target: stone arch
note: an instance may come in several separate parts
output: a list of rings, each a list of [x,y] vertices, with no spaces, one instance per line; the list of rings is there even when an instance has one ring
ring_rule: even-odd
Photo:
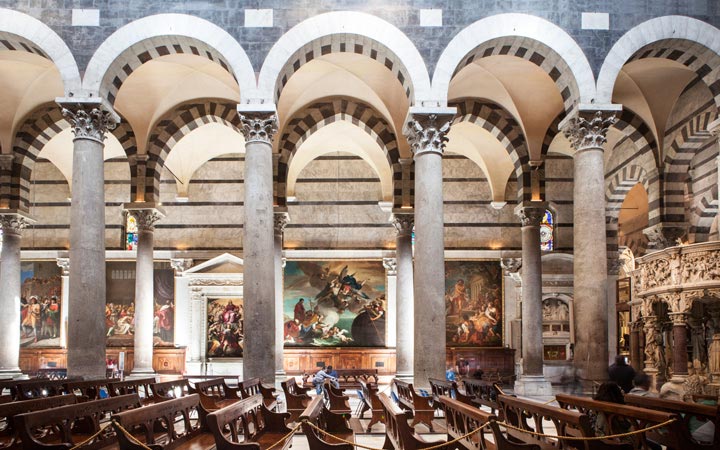
[[[690,211],[690,229],[689,234],[694,237],[694,242],[705,242],[709,240],[712,228],[718,213],[718,192],[717,185],[712,189],[704,194],[697,205]]]
[[[347,121],[359,127],[373,138],[384,152],[393,175],[393,205],[399,208],[402,204],[402,170],[397,139],[391,123],[384,119],[381,114],[368,104],[355,99],[346,98],[329,101],[321,101],[304,108],[293,116],[287,123],[280,136],[278,148],[279,156],[275,184],[277,188],[276,197],[276,203],[281,206],[285,206],[287,201],[287,187],[288,169],[295,153],[305,141],[316,131],[337,121]]]
[[[212,123],[219,123],[227,126],[241,134],[241,125],[236,105],[222,100],[217,101],[207,101],[202,103],[194,102],[183,104],[168,113],[165,117],[156,124],[148,140],[148,156],[144,187],[146,200],[159,201],[159,190],[162,172],[166,158],[176,143],[192,131],[205,124]]]
[[[566,116],[566,113],[563,109],[558,115],[550,124],[547,129],[541,146],[541,157],[544,159],[547,155],[554,139],[561,132],[559,126]]]
[[[112,106],[123,82],[136,69],[144,63],[158,57],[170,54],[192,54],[204,57],[219,64],[232,75],[239,84],[241,93],[255,90],[255,74],[251,63],[243,48],[228,32],[206,20],[193,16],[182,14],[158,14],[136,20],[120,28],[107,38],[96,51],[88,64],[83,83],[83,89],[90,95],[97,95],[108,100]]]
[[[627,31],[615,44],[607,55],[599,73],[597,85],[597,102],[610,104],[616,80],[621,69],[627,62],[648,57],[665,58],[679,62],[697,73],[698,77],[704,80],[710,89],[715,99],[716,105],[720,106],[720,80],[717,80],[717,68],[720,64],[720,42],[715,38],[720,32],[716,27],[699,20],[684,16],[664,16],[648,20]]]
[[[608,260],[616,260],[618,256],[618,234],[619,226],[618,222],[620,210],[628,192],[637,184],[641,183],[648,194],[649,210],[649,224],[659,222],[659,205],[660,194],[659,179],[657,171],[650,172],[640,165],[632,164],[623,166],[615,175],[611,177],[606,189],[606,242]],[[650,215],[654,218],[655,222],[650,222]]]
[[[76,95],[81,90],[81,81],[79,69],[72,53],[63,40],[49,27],[40,21],[24,13],[0,7],[0,48],[11,50],[23,51],[36,54],[53,61],[61,76],[66,96]]]
[[[660,167],[660,150],[656,139],[652,131],[641,117],[628,108],[624,108],[618,116],[614,127],[632,141],[637,151],[631,155],[628,155],[628,159],[632,157],[636,159],[641,157],[644,159],[650,159],[650,161],[644,161],[647,167]]]
[[[571,112],[581,103],[593,103],[595,99],[595,79],[587,58],[575,40],[560,27],[542,18],[525,14],[510,13],[491,16],[477,21],[463,29],[452,39],[439,58],[433,77],[431,100],[441,105],[446,105],[450,82],[455,73],[478,58],[495,55],[507,55],[514,56],[530,61],[543,69],[555,83],[562,97],[566,112]]]
[[[375,16],[366,13],[350,11],[336,11],[315,16],[305,20],[292,28],[281,37],[270,50],[264,62],[259,75],[256,97],[245,95],[241,92],[241,98],[243,103],[256,99],[271,103],[277,102],[281,92],[291,75],[313,59],[329,53],[344,52],[363,54],[385,65],[396,77],[402,85],[411,104],[419,104],[428,97],[430,90],[430,80],[424,60],[413,43],[403,32],[393,25]]]
[[[530,200],[531,195],[529,170],[530,171],[528,150],[522,128],[508,111],[496,104],[474,99],[466,99],[453,104],[457,109],[457,113],[452,123],[467,122],[473,123],[485,129],[498,139],[505,148],[512,161],[518,181],[518,197],[519,201]]]

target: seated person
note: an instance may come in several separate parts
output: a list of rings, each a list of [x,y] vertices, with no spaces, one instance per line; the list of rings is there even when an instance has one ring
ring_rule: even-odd
[[[640,396],[649,397],[653,397],[657,398],[658,395],[649,391],[651,384],[651,379],[648,375],[643,372],[639,372],[633,379],[633,388],[629,392],[629,394]]]
[[[323,385],[325,380],[329,380],[333,385],[335,387],[339,389],[340,387],[339,383],[336,377],[331,376],[332,370],[332,366],[326,366],[328,367],[319,370],[316,374],[313,380],[313,384],[315,387],[317,394],[321,394]]]
[[[453,382],[457,380],[456,374],[453,367],[452,366],[448,366],[446,372],[445,377],[446,375],[446,381],[451,382]]]

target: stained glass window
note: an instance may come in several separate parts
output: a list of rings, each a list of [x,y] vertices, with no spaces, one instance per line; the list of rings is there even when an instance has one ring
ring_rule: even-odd
[[[548,210],[546,210],[540,226],[540,231],[541,251],[550,251],[554,250],[554,219],[552,213]]]
[[[128,213],[126,224],[126,231],[125,235],[126,237],[125,242],[125,246],[126,250],[136,250],[138,241],[138,232],[136,218]]]

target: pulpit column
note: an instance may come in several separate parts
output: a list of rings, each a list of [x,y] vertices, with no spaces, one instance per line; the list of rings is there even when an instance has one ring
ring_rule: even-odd
[[[0,255],[0,307],[0,316],[5,321],[0,328],[0,378],[19,378],[22,374],[19,367],[19,361],[21,318],[20,304],[21,290],[21,234],[23,230],[34,222],[28,215],[17,211],[11,212],[0,212],[0,226],[2,230],[2,249]],[[40,321],[38,304],[37,320]],[[33,314],[33,310],[29,310],[27,314]],[[39,330],[39,325],[33,332]]]
[[[415,163],[415,221],[414,320],[414,385],[420,387],[427,387],[429,378],[444,379],[446,359],[444,244],[443,192],[442,155],[446,143],[451,121],[455,113],[455,108],[430,109],[414,108],[409,113],[405,132],[414,155]]]
[[[413,214],[397,212],[393,214],[392,222],[397,231],[396,240],[396,270],[397,274],[396,285],[396,377],[412,382],[413,378],[414,358],[414,322],[408,318],[414,317],[413,268],[412,243],[412,232],[414,225],[414,218]]]
[[[67,368],[69,377],[102,378],[106,375],[105,352],[106,327],[105,322],[106,287],[105,243],[105,200],[103,156],[105,133],[119,122],[118,116],[109,108],[104,106],[99,98],[76,99],[67,98],[59,100],[63,115],[70,124],[74,135],[73,146],[73,159],[72,194],[70,226],[70,262],[73,269],[69,279]]]
[[[286,376],[284,369],[284,323],[283,308],[284,304],[283,285],[283,270],[284,266],[283,251],[283,240],[284,230],[290,219],[289,214],[285,211],[275,207],[274,218],[274,249],[275,287],[275,380],[276,384],[285,380]]]
[[[272,140],[277,130],[277,118],[274,107],[265,109],[265,105],[237,105],[245,142],[244,191],[244,228],[243,243],[244,265],[244,294],[245,330],[243,354],[243,375],[245,379],[257,377],[268,383],[274,383],[276,370],[276,319],[274,227],[273,208],[273,173]]]

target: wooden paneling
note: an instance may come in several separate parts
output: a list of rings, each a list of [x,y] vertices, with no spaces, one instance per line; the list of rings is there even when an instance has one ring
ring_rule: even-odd
[[[514,358],[515,350],[510,348],[475,348],[447,347],[446,358],[448,365],[457,366],[463,376],[470,375],[477,369],[483,370],[485,378],[492,379],[497,376],[502,377],[509,377],[515,375]]]
[[[56,367],[62,368],[67,367],[67,349],[33,348],[22,348],[20,352],[20,369],[25,373],[36,373],[41,366],[54,362]],[[153,352],[153,367],[156,372],[168,374],[185,374],[185,348],[155,348]],[[106,349],[106,358],[111,358],[117,360],[121,351],[125,351],[125,375],[129,374],[133,368],[133,348],[112,347]]]
[[[378,369],[380,375],[393,375],[396,370],[396,358],[395,349],[361,348],[340,348],[324,349],[302,348],[285,348],[284,353],[284,370],[291,375],[314,372],[324,365],[330,365],[338,369]]]

